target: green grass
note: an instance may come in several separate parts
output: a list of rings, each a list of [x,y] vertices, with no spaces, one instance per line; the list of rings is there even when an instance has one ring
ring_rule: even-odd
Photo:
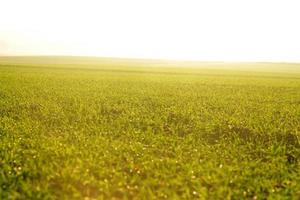
[[[0,199],[174,199],[299,199],[300,193],[300,65],[292,64],[193,63],[160,61],[144,61],[116,60],[89,58],[18,58],[0,58]]]

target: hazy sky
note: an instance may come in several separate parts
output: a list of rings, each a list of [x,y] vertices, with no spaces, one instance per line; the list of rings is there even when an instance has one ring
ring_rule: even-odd
[[[300,62],[300,0],[294,0],[105,0],[0,0],[0,55],[84,55],[118,57],[131,57],[206,60],[243,61],[285,61]]]

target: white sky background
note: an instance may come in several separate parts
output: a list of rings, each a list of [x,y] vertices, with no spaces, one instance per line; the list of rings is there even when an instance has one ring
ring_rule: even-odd
[[[217,61],[273,61],[300,62],[300,0],[294,0],[105,0],[0,0],[0,55],[81,55],[113,57],[154,58],[194,60]]]

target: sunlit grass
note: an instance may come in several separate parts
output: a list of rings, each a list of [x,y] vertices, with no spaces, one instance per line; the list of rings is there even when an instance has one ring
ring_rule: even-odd
[[[275,68],[280,70],[271,70],[272,64],[265,64],[265,70],[256,70],[235,66],[210,68],[202,64],[200,68],[189,65],[186,69],[179,63],[166,67],[142,63],[127,60],[124,65],[117,65],[118,61],[91,61],[79,64],[67,62],[54,65],[51,59],[40,58],[39,62],[22,60],[16,64],[2,60],[0,73],[0,199],[32,199],[41,198],[70,199],[97,198],[101,199],[122,198],[148,199],[159,198],[176,199],[223,199],[228,198],[241,199],[245,198],[254,199],[276,198],[297,199],[300,195],[300,166],[299,162],[300,150],[300,82],[299,65],[274,64]]]

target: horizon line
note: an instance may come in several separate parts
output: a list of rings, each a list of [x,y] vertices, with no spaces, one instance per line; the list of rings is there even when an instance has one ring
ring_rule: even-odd
[[[262,60],[210,60],[190,59],[180,59],[172,58],[144,57],[138,57],[108,56],[87,55],[61,55],[49,54],[41,55],[37,54],[31,55],[26,54],[12,55],[13,54],[7,55],[1,55],[0,53],[0,58],[7,57],[49,57],[66,57],[73,58],[77,57],[86,58],[110,59],[115,60],[121,60],[121,59],[134,61],[135,60],[144,61],[148,60],[149,61],[172,62],[180,62],[201,63],[262,63],[269,64],[267,63],[280,64],[300,64],[300,61],[282,61]]]

